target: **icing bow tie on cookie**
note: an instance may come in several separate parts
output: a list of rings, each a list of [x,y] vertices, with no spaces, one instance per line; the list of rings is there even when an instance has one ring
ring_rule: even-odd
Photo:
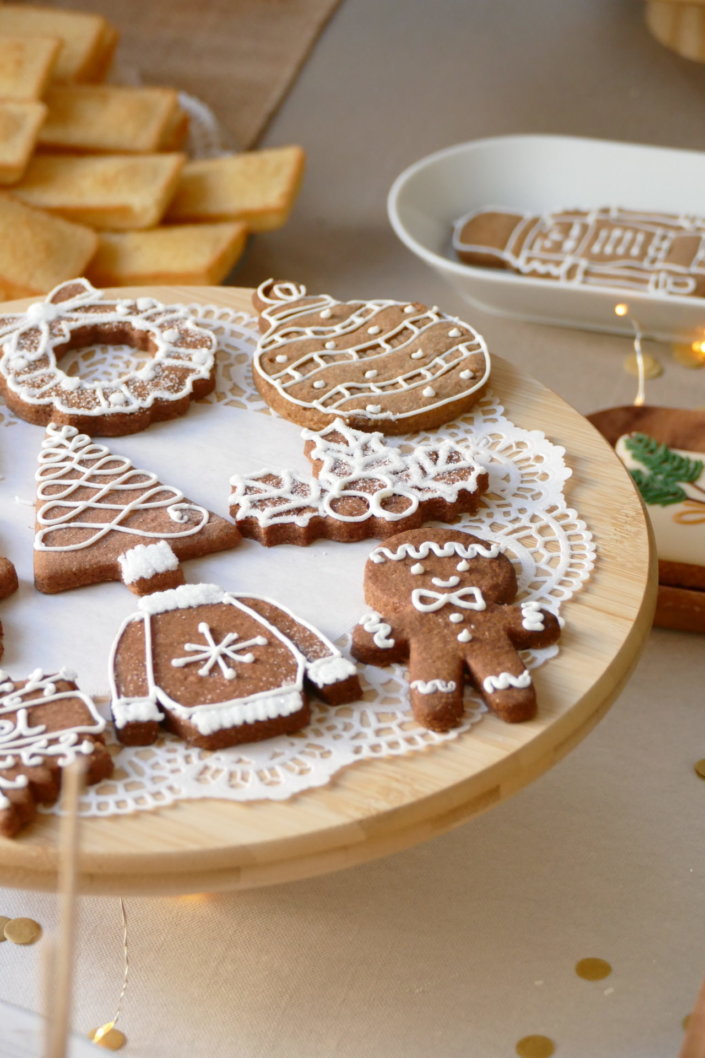
[[[465,609],[480,611],[486,609],[486,604],[480,588],[469,586],[450,592],[436,592],[432,590],[420,588],[413,591],[411,597],[412,605],[421,612],[434,612],[447,605],[453,605]]]

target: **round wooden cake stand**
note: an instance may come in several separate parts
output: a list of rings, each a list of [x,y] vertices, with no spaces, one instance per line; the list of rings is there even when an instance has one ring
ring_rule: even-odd
[[[491,385],[512,421],[523,428],[543,430],[552,441],[565,447],[573,475],[568,484],[568,499],[593,531],[599,557],[589,584],[562,609],[566,622],[559,654],[535,673],[540,712],[536,721],[510,726],[489,715],[457,740],[401,757],[370,760],[342,769],[326,787],[313,789],[284,802],[237,803],[217,800],[186,801],[155,811],[81,821],[80,891],[95,894],[171,894],[256,887],[310,877],[387,855],[442,833],[499,804],[546,771],[584,738],[606,711],[628,679],[650,629],[657,587],[649,527],[636,491],[610,446],[583,417],[550,391],[507,362],[494,357]],[[0,840],[0,885],[52,890],[56,882],[58,817],[44,815],[13,840]],[[168,287],[148,291],[162,301],[215,303],[249,311],[251,292],[237,289]],[[139,292],[122,289],[123,296]]]

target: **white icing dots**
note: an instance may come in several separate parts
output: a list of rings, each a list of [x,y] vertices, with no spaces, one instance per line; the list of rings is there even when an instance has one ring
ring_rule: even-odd
[[[471,641],[473,637],[468,629],[464,629],[456,637],[458,641],[462,643],[466,643]]]
[[[108,400],[109,404],[114,407],[118,407],[123,406],[126,402],[126,398],[124,394],[118,391],[114,391],[109,395]]]
[[[336,348],[336,342],[332,340],[331,340],[324,342],[324,347],[327,349],[332,350]]]
[[[449,620],[453,623],[459,623],[463,621],[463,615],[460,613],[450,613]]]
[[[432,386],[428,386],[423,389],[422,393],[424,397],[431,398],[436,396],[436,390]]]
[[[456,327],[451,329],[448,333],[448,337],[455,338],[460,337],[462,333],[460,329]]]
[[[413,304],[408,304],[404,306],[403,311],[405,314],[409,314],[415,312],[415,308]]]
[[[424,573],[425,568],[420,562],[415,564],[410,567],[410,572],[415,575],[419,575]]]
[[[377,325],[374,325],[367,328],[367,333],[372,336],[377,335],[381,332],[381,327]]]
[[[382,409],[380,404],[368,404],[365,409],[370,413],[375,414],[380,413]]]
[[[326,386],[326,382],[322,379],[318,379],[313,382],[313,389],[321,389]]]
[[[324,319],[328,319],[331,317],[332,313],[330,308],[325,308],[320,313],[320,318]]]
[[[464,370],[460,372],[459,377],[464,380],[467,380],[474,377],[474,373],[468,369],[464,369]]]
[[[375,369],[370,369],[365,371],[364,376],[366,378],[372,379],[378,377],[378,371]]]
[[[275,362],[278,363],[282,364],[287,362],[288,358],[285,354],[279,354],[275,356]]]
[[[457,564],[456,569],[460,572],[466,572],[469,568],[469,562],[465,559],[463,559]]]
[[[410,353],[410,358],[415,360],[423,358],[425,354],[423,349],[419,349]]]

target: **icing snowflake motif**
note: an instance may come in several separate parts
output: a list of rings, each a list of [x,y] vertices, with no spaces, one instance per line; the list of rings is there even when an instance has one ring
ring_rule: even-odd
[[[212,631],[206,622],[199,622],[198,630],[204,638],[205,643],[184,643],[184,650],[188,652],[185,656],[172,659],[171,664],[175,667],[182,667],[204,661],[205,663],[198,671],[199,676],[207,676],[217,663],[225,679],[234,679],[238,673],[226,663],[225,658],[236,663],[249,664],[255,662],[255,654],[246,651],[249,646],[265,646],[268,640],[262,636],[256,636],[246,641],[238,642],[240,638],[238,634],[233,632],[228,633],[220,642],[216,644]]]

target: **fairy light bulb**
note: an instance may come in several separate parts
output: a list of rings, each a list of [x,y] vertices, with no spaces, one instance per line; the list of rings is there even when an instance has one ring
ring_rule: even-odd
[[[625,317],[628,313],[628,306],[624,303],[618,303],[614,308],[614,314],[620,317]]]

